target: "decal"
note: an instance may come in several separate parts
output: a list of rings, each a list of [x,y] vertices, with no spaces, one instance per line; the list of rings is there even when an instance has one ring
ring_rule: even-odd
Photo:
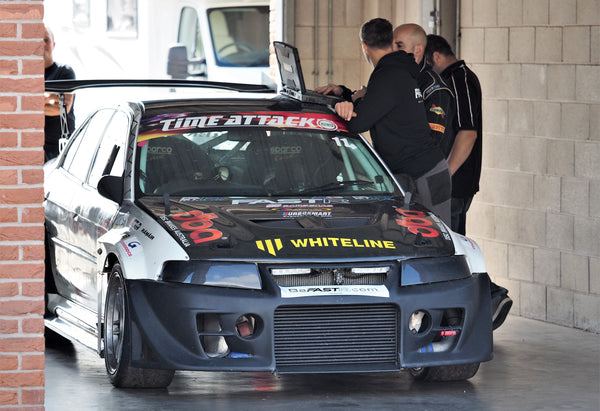
[[[160,155],[161,154],[171,155],[173,150],[172,147],[153,146],[148,148],[148,153]]]
[[[325,114],[293,112],[253,112],[249,113],[239,112],[237,113],[211,114],[189,113],[181,113],[163,114],[144,120],[140,126],[140,132],[138,136],[138,146],[142,141],[166,135],[187,132],[193,132],[197,129],[227,127],[273,127],[311,129],[329,131],[337,130],[348,131],[347,126],[334,114]],[[157,154],[170,154],[167,147],[157,147]]]
[[[333,205],[329,204],[293,204],[289,205],[273,204],[267,204],[266,207],[272,211],[276,211],[281,213],[283,217],[287,217],[290,218],[306,216],[327,217],[331,217],[332,213]]]
[[[132,227],[136,231],[140,229],[143,223],[134,217],[130,222],[130,227]]]
[[[179,225],[182,229],[191,231],[190,237],[195,244],[197,244],[220,239],[223,235],[221,231],[211,228],[213,225],[212,219],[217,218],[216,214],[212,213],[207,214],[197,210],[191,210],[193,211],[177,214],[172,216],[173,220],[184,221]]]
[[[336,237],[314,237],[310,238],[289,239],[289,243],[285,243],[280,238],[269,240],[262,240],[256,241],[257,248],[277,257],[277,251],[283,250],[284,245],[295,248],[313,248],[317,247],[322,248],[366,248],[389,249],[396,249],[394,242],[387,240],[376,240]]]
[[[281,239],[276,239],[272,240],[256,241],[257,248],[262,251],[265,251],[272,255],[276,256],[276,252],[282,249],[282,243]]]
[[[141,247],[141,243],[137,241],[132,241],[127,244],[129,248],[133,249],[139,246]]]
[[[437,223],[440,230],[445,240],[451,240],[451,237],[445,226],[441,220],[435,214],[431,213],[430,212],[430,217]]]
[[[435,104],[431,104],[433,105],[429,108],[429,111],[441,116],[443,118],[445,118],[445,112],[442,107],[436,106]]]
[[[426,218],[427,216],[424,212],[415,210],[404,210],[396,207],[395,211],[400,214],[400,218],[395,219],[397,223],[402,226],[407,227],[410,232],[416,234],[420,234],[424,237],[432,238],[439,236],[439,232],[433,227],[433,223]]]
[[[331,217],[331,211],[326,211],[304,210],[289,210],[287,211],[283,211],[282,214],[283,217],[292,218],[307,216],[322,217]]]
[[[178,238],[180,241],[186,248],[190,246],[190,242],[189,241],[185,236],[178,228],[178,227],[165,216],[160,216],[161,220],[171,229]]]
[[[142,228],[141,231],[145,236],[151,240],[154,240],[154,235],[144,228]]]
[[[354,144],[349,142],[347,138],[332,137],[334,138],[331,139],[334,140],[337,146],[341,147],[343,146],[347,148],[353,149],[353,150],[357,148],[358,147]]]
[[[232,205],[247,204],[253,205],[258,204],[266,204],[267,208],[270,205],[276,205],[278,206],[286,204],[323,204],[347,204],[351,201],[342,197],[314,197],[312,198],[300,198],[296,199],[284,198],[275,200],[269,199],[260,199],[236,198],[232,198]]]
[[[178,201],[183,202],[193,202],[212,201],[222,201],[225,199],[222,197],[183,197]]]
[[[120,243],[122,247],[127,255],[127,256],[132,257],[132,253],[129,248],[127,244],[123,241],[120,242]]]
[[[281,298],[289,298],[313,296],[349,295],[355,295],[377,297],[389,298],[389,290],[383,285],[362,286],[341,285],[337,286],[321,286],[299,287],[281,287]]]
[[[299,154],[303,151],[301,146],[271,146],[270,149],[270,154],[275,155],[280,155]]]
[[[117,220],[113,226],[113,228],[121,228],[126,226],[128,218],[128,215],[121,215]]]

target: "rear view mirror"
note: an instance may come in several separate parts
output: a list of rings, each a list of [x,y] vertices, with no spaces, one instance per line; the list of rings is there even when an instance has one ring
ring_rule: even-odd
[[[123,200],[123,178],[115,176],[105,175],[99,181],[97,187],[99,194],[106,198],[111,200],[121,205]]]

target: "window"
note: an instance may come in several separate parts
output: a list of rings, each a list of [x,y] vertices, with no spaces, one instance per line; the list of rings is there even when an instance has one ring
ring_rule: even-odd
[[[188,55],[188,60],[201,59],[205,57],[198,17],[195,9],[191,7],[184,7],[181,12],[178,35],[178,43],[183,43],[186,47]]]
[[[113,114],[114,110],[107,109],[103,109],[95,113],[83,130],[76,136],[76,140],[68,147],[63,167],[71,174],[82,182],[86,181],[89,168],[101,138],[104,133],[108,122]]]
[[[223,66],[256,67],[264,67],[269,66],[269,6],[258,6],[256,7],[245,7],[217,8],[208,10],[208,16],[215,56],[218,65]]]
[[[94,160],[88,181],[89,185],[95,188],[101,177],[105,175],[121,176],[123,174],[125,154],[129,131],[129,117],[124,113],[119,111],[115,111],[107,127]]]

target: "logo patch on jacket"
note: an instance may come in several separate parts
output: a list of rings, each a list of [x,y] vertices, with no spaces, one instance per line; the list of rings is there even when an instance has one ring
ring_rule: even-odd
[[[430,107],[429,111],[441,116],[443,119],[445,116],[445,111],[440,107],[434,104]]]
[[[423,96],[421,90],[419,88],[415,88],[415,98],[420,104],[423,100]]]

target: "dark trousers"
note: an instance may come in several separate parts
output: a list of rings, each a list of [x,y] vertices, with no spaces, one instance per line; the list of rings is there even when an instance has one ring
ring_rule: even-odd
[[[458,198],[452,197],[451,202],[451,230],[460,234],[465,235],[466,233],[466,214],[470,207],[473,197],[463,198]]]

